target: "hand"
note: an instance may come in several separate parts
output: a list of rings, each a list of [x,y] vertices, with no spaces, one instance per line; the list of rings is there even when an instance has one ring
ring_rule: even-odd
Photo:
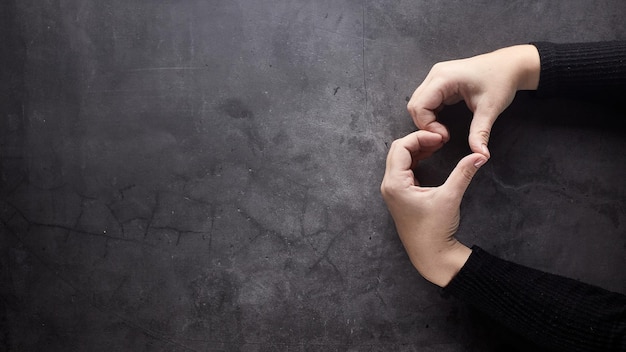
[[[462,267],[470,256],[471,250],[453,237],[459,225],[460,205],[463,195],[475,173],[488,159],[480,153],[474,153],[463,158],[449,176],[446,182],[441,187],[420,187],[412,171],[417,165],[418,161],[427,157],[443,145],[442,135],[426,131],[417,131],[393,142],[388,153],[385,173],[381,186],[381,192],[396,225],[396,229],[413,265],[424,278],[441,287],[446,286]]]
[[[471,151],[484,154],[487,158],[491,156],[487,147],[492,126],[499,115],[509,106],[518,90],[536,90],[539,82],[540,60],[537,49],[532,45],[519,45],[498,50],[494,52],[465,59],[444,62],[435,64],[423,82],[414,92],[408,104],[407,108],[418,128],[441,134],[445,143],[450,138],[446,127],[436,121],[436,114],[446,105],[451,105],[463,100],[474,114],[468,139]]]

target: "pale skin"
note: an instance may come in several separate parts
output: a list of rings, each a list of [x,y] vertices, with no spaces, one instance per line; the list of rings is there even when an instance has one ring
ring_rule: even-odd
[[[518,90],[536,90],[539,82],[540,60],[537,49],[532,45],[518,45],[497,50],[493,52],[464,59],[444,62],[435,64],[420,86],[414,92],[407,106],[409,112],[418,128],[440,134],[446,142],[450,139],[447,129],[436,120],[437,112],[446,105],[450,105],[463,100],[473,113],[468,139],[470,150],[491,157],[487,147],[492,126],[499,115],[509,106]]]
[[[499,115],[513,100],[518,90],[535,90],[539,83],[540,61],[536,48],[531,45],[517,45],[470,58],[439,63],[434,66],[422,84],[418,87],[408,104],[408,109],[419,130],[393,142],[388,154],[385,173],[381,186],[381,192],[396,225],[396,229],[412,263],[423,277],[438,286],[445,287],[460,270],[471,254],[471,249],[457,240],[454,236],[458,229],[462,197],[476,172],[491,157],[487,147],[492,126]],[[450,137],[446,127],[437,121],[437,113],[445,106],[463,100],[474,114],[468,139],[472,153],[459,162],[444,184],[438,187],[421,187],[413,172],[419,161],[430,156],[447,142]]]

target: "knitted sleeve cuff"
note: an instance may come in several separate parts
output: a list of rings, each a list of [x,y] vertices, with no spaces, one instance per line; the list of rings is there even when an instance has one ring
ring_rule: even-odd
[[[563,96],[569,96],[573,94],[602,94],[607,93],[614,95],[616,89],[623,91],[626,87],[626,41],[609,41],[611,42],[577,43],[558,44],[545,42],[537,42],[531,43],[538,49],[541,65],[540,80],[536,95],[540,97]]]

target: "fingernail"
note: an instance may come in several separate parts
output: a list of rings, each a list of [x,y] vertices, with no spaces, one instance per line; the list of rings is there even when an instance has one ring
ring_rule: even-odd
[[[476,160],[474,164],[475,167],[478,168],[479,168],[487,162],[487,159],[485,158],[481,158],[477,160]]]

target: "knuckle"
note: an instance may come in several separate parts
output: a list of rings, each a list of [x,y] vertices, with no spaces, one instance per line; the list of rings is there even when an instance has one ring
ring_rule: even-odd
[[[391,187],[388,183],[384,182],[383,182],[380,189],[381,193],[382,196],[385,201],[385,202],[389,202],[393,200],[395,197],[396,191],[392,185]]]
[[[391,194],[392,188],[386,178],[385,177],[381,183],[380,190],[380,191],[384,198],[388,197]]]
[[[444,70],[446,66],[446,62],[445,61],[443,62],[438,62],[436,63],[432,66],[430,71],[434,73],[438,73],[439,71]]]
[[[461,174],[464,179],[465,180],[469,183],[472,179],[474,175],[474,172],[466,168],[465,168],[461,170]]]
[[[396,179],[391,179],[387,177],[384,177],[380,187],[380,191],[385,201],[388,202],[394,201],[402,197],[402,195],[406,193],[406,188],[403,182]]]
[[[490,137],[490,131],[485,129],[481,130],[479,130],[478,133],[483,139],[488,140]]]
[[[387,186],[384,178],[382,182],[381,181],[380,190],[381,193],[384,197],[387,193]]]
[[[439,77],[443,76],[444,77],[448,75],[454,66],[453,61],[442,61],[444,62],[439,62],[434,64],[431,69],[431,74],[435,77]]]
[[[397,139],[395,140],[391,143],[390,148],[390,149],[394,148],[392,149],[398,148],[401,143],[400,139]]]
[[[417,106],[416,102],[413,101],[415,100],[410,100],[407,104],[407,111],[410,113],[415,112],[417,110]]]

